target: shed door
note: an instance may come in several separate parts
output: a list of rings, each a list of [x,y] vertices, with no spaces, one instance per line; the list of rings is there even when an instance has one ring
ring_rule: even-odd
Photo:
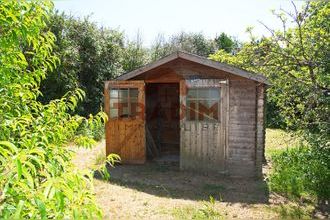
[[[108,115],[108,121],[106,124],[106,154],[115,153],[119,155],[123,163],[139,164],[144,163],[146,159],[145,138],[145,87],[143,81],[107,81],[105,84],[105,110]]]
[[[205,171],[215,171],[220,173],[225,171],[225,157],[227,137],[226,138],[228,94],[227,96],[227,80],[211,79],[202,79],[198,80],[182,80],[180,83],[181,120],[180,125],[181,129],[180,142],[180,167],[183,169],[189,169]]]

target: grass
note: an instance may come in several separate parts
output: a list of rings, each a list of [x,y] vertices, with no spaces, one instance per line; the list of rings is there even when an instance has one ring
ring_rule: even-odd
[[[106,162],[106,158],[105,151],[103,150],[100,151],[99,150],[95,157],[94,162],[95,165],[101,165],[105,163]]]
[[[279,214],[282,219],[311,219],[312,213],[314,209],[314,207],[310,205],[300,205],[296,203],[292,202],[290,202],[286,204],[282,204],[278,206],[276,206],[272,208],[273,210],[274,211]]]
[[[299,142],[300,142],[299,137],[295,136],[294,133],[282,130],[283,129],[268,129],[270,128],[266,129],[265,151],[265,155],[268,161],[270,159],[271,155],[275,153],[290,147],[297,146]]]
[[[224,219],[224,217],[215,207],[215,202],[214,198],[210,196],[210,200],[209,201],[205,201],[203,202],[201,207],[188,206],[179,208],[175,208],[173,209],[172,216],[176,219],[196,219],[200,220],[207,219],[215,219],[213,220],[220,219]]]
[[[225,178],[201,175],[187,172],[182,172],[170,166],[151,164],[147,164],[139,166],[120,165],[110,171],[111,176],[110,181],[95,179],[95,190],[97,201],[105,214],[105,219],[203,219],[223,219],[227,218],[250,219],[285,219],[311,218],[313,208],[306,205],[290,202],[282,196],[271,194],[269,198],[266,182],[264,185],[252,180],[233,180],[229,181]],[[267,129],[266,138],[266,155],[270,156],[273,152],[280,151],[295,145],[300,140],[285,131],[277,129]],[[83,163],[90,163],[95,166],[102,164],[104,160],[104,142],[100,142],[99,146],[95,149],[87,151],[79,151],[81,155],[77,161],[79,165]]]

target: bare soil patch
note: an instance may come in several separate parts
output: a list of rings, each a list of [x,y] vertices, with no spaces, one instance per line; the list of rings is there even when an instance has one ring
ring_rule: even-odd
[[[105,219],[200,219],[205,217],[207,219],[230,219],[234,218],[241,219],[271,219],[280,217],[279,211],[286,202],[283,198],[273,195],[269,195],[266,183],[262,180],[248,179],[234,179],[223,176],[206,175],[180,171],[178,167],[173,165],[160,165],[153,162],[149,162],[144,165],[119,165],[114,168],[109,168],[111,176],[110,181],[104,181],[96,173],[94,184],[97,202],[103,210]],[[100,156],[104,155],[104,140],[94,148],[90,150],[74,148],[76,155],[73,162],[80,168],[89,168]],[[210,203],[210,196],[214,198],[215,202]],[[214,212],[218,215],[207,215]]]

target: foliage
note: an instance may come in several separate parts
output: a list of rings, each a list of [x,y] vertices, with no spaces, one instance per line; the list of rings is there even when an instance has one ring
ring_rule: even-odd
[[[76,136],[86,136],[96,141],[99,141],[103,139],[104,137],[104,124],[102,123],[93,123],[94,119],[93,115],[89,115],[89,116],[88,120],[85,120],[81,123],[76,132]]]
[[[101,113],[89,120],[79,116],[68,114],[76,108],[78,101],[82,100],[84,93],[79,89],[66,93],[62,98],[50,101],[46,104],[41,104],[37,99],[42,94],[39,90],[40,82],[46,77],[46,73],[54,69],[59,60],[53,53],[55,36],[45,29],[52,9],[51,1],[0,1],[0,70],[1,74],[0,83],[0,208],[0,218],[11,219],[31,218],[36,219],[46,219],[50,218],[59,219],[101,218],[101,211],[96,205],[92,190],[92,173],[85,171],[77,171],[71,163],[71,151],[65,146],[71,141],[80,125],[85,122],[92,126],[103,124],[106,119],[105,113]],[[90,145],[91,139],[80,135],[79,143],[85,146]]]
[[[43,95],[40,99],[44,104],[55,98],[59,98],[69,91],[76,88],[81,88],[86,94],[85,99],[79,103],[76,112],[84,116],[91,114],[95,114],[100,111],[103,101],[103,82],[119,75],[122,71],[122,63],[124,42],[122,33],[118,31],[104,28],[100,28],[94,23],[90,22],[88,16],[84,19],[77,19],[71,16],[54,12],[49,20],[50,31],[54,33],[56,37],[54,51],[58,56],[61,62],[54,69],[49,71],[47,78],[42,81],[41,88]]]
[[[123,51],[122,56],[122,60],[121,64],[124,71],[124,72],[128,72],[136,69],[144,65],[148,62],[148,53],[147,49],[143,47],[142,37],[140,32],[137,32],[135,41],[130,41],[128,40]]]
[[[279,214],[281,219],[314,219],[313,213],[315,210],[314,206],[309,204],[301,204],[294,202],[289,202],[287,203],[278,205],[280,206],[275,206],[270,209],[272,210]]]
[[[95,114],[101,110],[103,105],[103,81],[110,80],[125,72],[129,72],[146,64],[151,61],[161,58],[177,50],[183,50],[203,56],[207,56],[221,47],[232,52],[237,49],[238,42],[223,33],[214,40],[205,38],[201,33],[180,33],[172,36],[166,40],[163,35],[159,35],[150,49],[143,46],[142,38],[140,32],[136,33],[136,40],[125,40],[124,33],[98,26],[94,23],[90,21],[89,17],[81,19],[55,11],[51,15],[47,25],[56,37],[53,49],[60,61],[54,68],[48,70],[47,78],[43,79],[41,83],[41,91],[43,95],[38,97],[38,100],[45,104],[54,99],[62,97],[67,92],[79,88],[83,90],[86,94],[85,100],[79,102],[77,108],[73,113],[77,113],[84,116],[91,114]],[[82,132],[86,132],[84,128]]]
[[[272,84],[268,92],[269,105],[275,109],[279,107],[280,113],[279,119],[284,121],[288,126],[294,129],[306,129],[314,133],[325,132],[329,132],[329,96],[325,94],[330,90],[329,86],[330,80],[329,73],[329,44],[330,32],[329,30],[330,2],[313,2],[306,4],[305,8],[299,11],[295,8],[295,13],[289,13],[285,11],[274,13],[283,23],[283,30],[276,31],[266,26],[272,36],[268,38],[257,39],[251,35],[251,42],[244,44],[243,48],[235,55],[231,55],[222,50],[211,56],[212,59],[236,65],[251,71],[263,73],[268,77]],[[289,18],[296,25],[292,28],[287,29],[287,22]],[[275,112],[271,110],[268,112]]]
[[[100,152],[99,153],[95,159],[95,163],[93,167],[91,168],[94,170],[105,180],[109,180],[110,178],[110,174],[108,171],[108,167],[104,165],[107,164],[112,167],[114,167],[114,163],[115,164],[120,162],[120,158],[118,155],[114,154],[110,154],[107,156],[106,156],[104,151]]]
[[[214,40],[216,44],[217,50],[223,50],[228,53],[233,53],[237,52],[237,51],[239,47],[239,43],[238,41],[233,39],[223,32],[218,36],[214,39]]]
[[[328,186],[330,179],[330,149],[328,148],[317,149],[312,147],[300,146],[298,147],[290,148],[281,152],[277,153],[272,156],[273,167],[272,172],[269,178],[269,185],[271,190],[282,193],[294,199],[301,199],[303,198],[311,200],[318,198],[320,203],[330,198],[330,190]]]
[[[182,50],[188,52],[199,55],[200,56],[207,57],[211,54],[213,54],[216,50],[223,49],[233,54],[235,50],[237,50],[239,45],[237,41],[233,39],[224,33],[222,33],[214,39],[208,39],[201,33],[190,33],[182,32],[174,35],[167,39],[161,34],[159,34],[152,45],[150,54],[151,60],[156,60],[172,53],[178,50]]]
[[[265,145],[265,156],[268,161],[271,160],[271,155],[272,155],[277,152],[280,152],[287,149],[288,148],[296,146],[302,142],[303,141],[301,137],[300,137],[292,131],[288,130],[276,129],[267,128],[266,130]]]
[[[209,57],[212,59],[236,65],[251,71],[263,73],[268,77],[272,85],[268,90],[268,103],[270,116],[277,111],[281,113],[275,117],[280,121],[279,125],[296,130],[297,134],[303,137],[306,142],[304,147],[290,149],[274,157],[273,163],[274,171],[271,181],[273,190],[297,197],[305,193],[311,194],[321,201],[330,196],[327,185],[329,181],[329,151],[330,137],[329,114],[330,98],[329,94],[330,88],[329,62],[330,30],[330,3],[325,1],[307,3],[300,11],[293,3],[294,14],[283,10],[273,13],[283,22],[283,30],[274,30],[265,25],[272,37],[257,39],[251,34],[251,42],[244,44],[241,50],[235,55],[229,54],[222,50]],[[287,29],[288,20],[296,26]]]

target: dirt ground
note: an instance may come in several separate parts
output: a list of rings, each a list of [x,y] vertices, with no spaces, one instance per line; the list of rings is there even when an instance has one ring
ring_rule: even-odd
[[[304,215],[303,211],[298,207],[290,206],[288,211],[287,202],[282,198],[276,195],[269,194],[267,186],[264,181],[252,179],[231,179],[227,177],[219,176],[210,176],[180,171],[176,165],[163,165],[152,162],[143,165],[119,165],[114,168],[109,168],[111,177],[110,181],[104,181],[96,174],[94,184],[97,202],[103,210],[105,219],[234,219],[274,219],[283,217],[295,217]],[[80,169],[87,168],[96,163],[98,157],[104,156],[105,142],[100,142],[97,147],[90,150],[82,149],[75,149],[77,153],[74,162]]]

